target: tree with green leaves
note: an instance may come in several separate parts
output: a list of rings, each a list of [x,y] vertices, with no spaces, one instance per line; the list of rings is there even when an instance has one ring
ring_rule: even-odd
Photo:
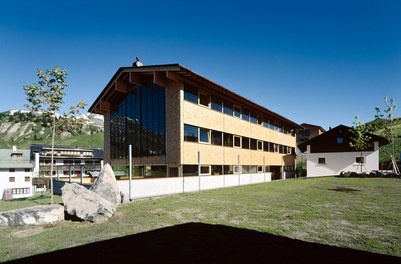
[[[377,127],[383,136],[387,138],[392,145],[392,157],[395,157],[395,147],[394,140],[396,136],[396,132],[394,124],[395,120],[393,114],[397,107],[395,100],[395,99],[391,98],[389,101],[387,97],[384,97],[385,108],[381,111],[382,110],[378,107],[375,108],[376,114],[375,113],[375,118],[378,122],[377,123]]]
[[[39,69],[35,72],[39,79],[37,83],[22,86],[27,97],[28,104],[24,104],[28,110],[38,113],[38,115],[34,115],[41,126],[46,127],[50,126],[52,128],[51,155],[51,166],[50,170],[51,190],[51,202],[53,205],[53,172],[54,150],[54,141],[57,128],[60,131],[75,131],[83,126],[83,120],[77,117],[81,109],[85,107],[86,103],[81,101],[75,106],[70,107],[70,111],[65,111],[61,117],[56,114],[64,103],[65,89],[69,84],[65,81],[68,72],[56,66],[52,69],[49,69],[45,71]]]
[[[371,141],[370,143],[371,138],[368,134],[370,130],[369,126],[364,124],[360,121],[359,116],[355,116],[355,120],[353,122],[354,125],[350,130],[351,135],[350,140],[350,146],[361,153],[359,163],[361,171],[362,174],[363,170],[363,163],[364,165],[363,151],[371,146]]]

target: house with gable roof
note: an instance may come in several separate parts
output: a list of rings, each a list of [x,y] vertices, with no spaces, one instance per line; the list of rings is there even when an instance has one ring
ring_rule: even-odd
[[[344,125],[340,125],[332,129],[303,143],[299,144],[298,147],[306,156],[307,177],[339,175],[342,171],[360,172],[362,166],[362,171],[368,173],[379,169],[379,147],[389,143],[387,139],[373,134],[368,134],[370,138],[370,146],[361,151],[356,150],[350,146],[351,136],[350,127]]]

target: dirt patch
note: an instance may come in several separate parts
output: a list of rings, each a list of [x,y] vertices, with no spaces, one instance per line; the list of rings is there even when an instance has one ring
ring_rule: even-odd
[[[341,187],[337,187],[333,188],[328,189],[330,190],[340,192],[350,193],[362,191],[360,190],[351,188]]]
[[[11,233],[11,237],[20,238],[30,237],[41,233],[46,230],[41,226],[39,227],[38,227],[22,230]]]

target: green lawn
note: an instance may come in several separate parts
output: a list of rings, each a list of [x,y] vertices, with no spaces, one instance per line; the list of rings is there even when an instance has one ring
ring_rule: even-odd
[[[251,185],[134,201],[120,206],[115,216],[105,223],[96,224],[65,221],[55,226],[0,228],[0,262],[45,252],[92,242],[189,222],[199,222],[211,224],[219,224],[250,229],[307,241],[357,249],[391,255],[401,256],[401,179],[343,178],[327,177],[311,179],[298,179]]]

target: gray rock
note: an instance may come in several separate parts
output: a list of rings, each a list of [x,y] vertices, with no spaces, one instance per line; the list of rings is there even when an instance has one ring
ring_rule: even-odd
[[[78,184],[74,183],[66,183],[62,189],[62,197],[65,209],[69,215],[74,215],[83,220],[98,223],[106,221],[110,217],[115,213],[116,209],[116,205],[98,195],[97,193],[93,192]]]
[[[51,205],[41,205],[19,209],[3,212],[0,213],[0,226],[11,226],[34,225],[55,224],[64,220],[64,206],[57,204]]]
[[[121,196],[115,176],[113,171],[110,165],[109,164],[105,164],[99,176],[94,184],[90,189],[92,191],[96,193],[100,196],[109,201],[117,206],[121,203]]]

